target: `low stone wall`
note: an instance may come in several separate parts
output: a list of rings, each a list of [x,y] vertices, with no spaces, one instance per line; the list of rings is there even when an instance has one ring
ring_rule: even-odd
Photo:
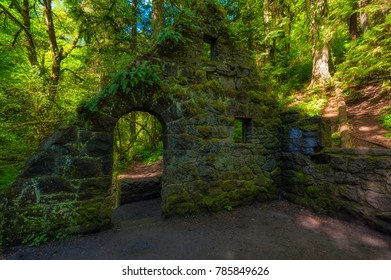
[[[364,221],[369,225],[383,232],[391,233],[391,150],[383,149],[356,149],[326,148],[322,147],[322,136],[320,131],[313,130],[316,126],[320,127],[323,121],[312,119],[313,125],[312,130],[299,125],[295,122],[286,127],[284,132],[287,136],[283,146],[281,187],[283,196],[294,202],[321,212],[333,215],[355,217]]]
[[[150,199],[160,197],[161,193],[162,181],[162,177],[151,177],[153,178],[135,179],[125,179],[120,181],[120,205],[138,201]]]

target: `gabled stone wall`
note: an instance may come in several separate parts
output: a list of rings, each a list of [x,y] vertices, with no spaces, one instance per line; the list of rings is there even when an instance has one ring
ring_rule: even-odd
[[[113,201],[112,176],[113,130],[119,118],[132,111],[145,111],[157,116],[164,129],[164,162],[162,182],[162,211],[164,215],[185,215],[231,208],[242,204],[273,199],[279,194],[274,180],[279,176],[279,130],[280,122],[276,104],[272,97],[260,94],[252,81],[258,77],[252,66],[250,57],[236,44],[236,40],[229,35],[226,20],[216,12],[212,17],[203,15],[206,11],[200,11],[199,28],[186,32],[192,44],[174,44],[165,41],[159,45],[157,51],[140,60],[140,66],[145,60],[155,64],[162,70],[158,73],[161,84],[139,84],[128,91],[119,86],[117,91],[97,96],[94,111],[84,106],[80,108],[77,122],[58,130],[42,144],[38,151],[28,160],[22,172],[1,202],[0,240],[6,245],[65,236],[71,234],[96,231],[110,225]],[[244,120],[244,143],[234,143],[234,126],[237,119]],[[212,39],[216,53],[214,58],[204,58],[204,42]]]

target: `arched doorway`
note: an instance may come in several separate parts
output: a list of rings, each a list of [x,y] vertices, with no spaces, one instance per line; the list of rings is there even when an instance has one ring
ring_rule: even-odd
[[[125,212],[127,219],[136,219],[153,216],[160,215],[161,201],[161,192],[164,160],[163,156],[165,128],[164,123],[156,114],[140,110],[135,110],[122,116],[118,121],[114,129],[113,154],[113,189],[114,205],[113,219],[118,221],[118,215],[123,216]]]

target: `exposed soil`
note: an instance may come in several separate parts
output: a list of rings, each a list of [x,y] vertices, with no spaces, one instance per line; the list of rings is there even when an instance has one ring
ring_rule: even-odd
[[[161,176],[163,167],[163,160],[159,160],[155,162],[147,165],[142,162],[136,162],[129,167],[121,171],[118,176],[119,180],[128,179],[139,179],[144,178],[142,179]]]
[[[386,107],[391,106],[391,92],[382,90],[381,87],[370,85],[360,91],[360,95],[354,94],[355,98],[349,98],[346,100],[348,117],[350,126],[352,144],[354,148],[391,148],[391,140],[385,137],[387,130],[380,126],[379,118],[382,114],[382,110]],[[323,117],[330,119],[333,133],[338,130],[338,119],[337,102],[335,96],[330,97],[328,106],[324,109]]]
[[[351,126],[351,133],[353,145],[355,147],[370,147],[374,145],[380,148],[391,148],[391,139],[384,138],[387,130],[381,127],[378,120],[382,113],[382,109],[388,106],[391,106],[391,92],[383,91],[377,86],[368,86],[362,90],[362,96],[356,100],[347,100],[347,111]]]
[[[156,199],[124,205],[113,212],[113,228],[93,234],[69,238],[62,241],[55,241],[39,247],[30,247],[26,246],[15,248],[2,255],[0,259],[112,259],[116,260],[135,259],[391,259],[391,236],[386,236],[355,223],[316,215],[296,205],[280,201],[241,207],[231,212],[223,212],[193,217],[178,217],[165,219],[160,216],[160,200]]]

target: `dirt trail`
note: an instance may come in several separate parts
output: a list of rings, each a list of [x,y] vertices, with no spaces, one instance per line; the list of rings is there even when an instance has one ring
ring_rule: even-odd
[[[391,237],[380,234],[360,225],[326,217],[318,216],[296,205],[281,201],[272,202],[250,206],[241,207],[233,211],[185,218],[178,217],[165,219],[160,216],[160,201],[157,199],[124,205],[113,213],[113,228],[101,232],[49,243],[40,247],[25,247],[14,248],[0,258],[7,259],[100,259],[108,260],[143,259],[301,259],[391,259]]]
[[[373,86],[369,86],[362,90],[362,95],[355,100],[353,99],[347,100],[347,111],[350,125],[352,144],[354,148],[391,148],[391,139],[384,138],[387,130],[380,126],[379,119],[382,109],[388,106],[391,106],[391,93],[382,91],[379,87]],[[322,116],[330,120],[331,122],[332,131],[334,132],[338,130],[338,120],[337,101],[335,96],[330,96],[329,103],[325,108]]]

